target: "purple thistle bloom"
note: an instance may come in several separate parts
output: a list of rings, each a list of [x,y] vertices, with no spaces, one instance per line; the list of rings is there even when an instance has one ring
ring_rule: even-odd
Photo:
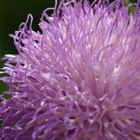
[[[29,14],[25,23],[20,26],[13,36],[15,45],[18,51],[18,55],[7,55],[4,57],[5,65],[3,69],[8,75],[1,78],[10,88],[6,93],[11,94],[12,98],[8,100],[4,100],[0,105],[0,118],[3,122],[0,131],[0,140],[140,140],[140,25],[140,14],[137,8],[134,15],[128,12],[128,7],[125,7],[123,3],[118,0],[110,4],[106,1],[90,4],[87,2],[76,2],[76,0],[65,2],[63,0],[56,9],[57,2],[53,14],[50,18],[46,12],[52,8],[44,10],[40,24],[41,32],[36,32],[31,29],[33,17]],[[138,3],[135,7],[138,8]]]

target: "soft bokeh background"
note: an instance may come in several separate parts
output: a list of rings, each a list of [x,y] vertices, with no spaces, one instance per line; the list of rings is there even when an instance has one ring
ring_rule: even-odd
[[[42,11],[48,7],[52,7],[54,5],[54,1],[56,0],[0,0],[0,57],[1,59],[4,55],[5,54],[11,54],[16,53],[12,38],[9,37],[9,34],[13,34],[15,30],[17,30],[20,23],[26,20],[26,17],[28,13],[31,13],[33,15],[34,19],[33,25],[33,29],[37,31],[38,29],[38,22],[39,22]],[[1,95],[3,91],[7,89],[7,88],[1,81],[0,84],[0,93]],[[3,63],[0,59],[0,67],[2,67]],[[127,2],[128,4],[129,0],[125,0],[126,4]],[[132,2],[137,1],[135,0],[130,0]],[[134,10],[133,6],[130,10]]]

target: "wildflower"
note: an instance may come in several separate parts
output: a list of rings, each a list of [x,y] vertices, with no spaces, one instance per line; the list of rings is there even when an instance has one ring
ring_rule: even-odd
[[[20,25],[19,29],[13,36],[15,45],[18,51],[18,55],[8,55],[4,56],[5,64],[3,70],[9,75],[1,78],[10,88],[6,93],[13,95],[11,99],[3,101],[0,108],[0,119],[2,123],[0,130],[0,139],[3,140],[65,140],[140,140],[140,50],[140,16],[138,10],[133,15],[128,13],[128,8],[123,5],[123,2],[117,0],[110,4],[105,0],[90,4],[87,1],[83,2],[71,1],[61,2],[57,8],[57,2],[53,14],[50,18],[47,14],[48,9],[43,12],[41,20],[39,24],[42,32],[36,32],[32,30],[32,16],[29,14],[25,23]]]

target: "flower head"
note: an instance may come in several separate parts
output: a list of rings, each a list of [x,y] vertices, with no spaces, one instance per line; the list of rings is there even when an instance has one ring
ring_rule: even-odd
[[[53,14],[50,18],[47,14],[48,9],[43,12],[39,25],[42,31],[38,32],[32,31],[32,16],[29,14],[25,23],[21,24],[18,31],[13,35],[15,45],[18,51],[18,55],[6,55],[4,59],[6,61],[3,70],[9,75],[1,78],[9,87],[8,93],[12,95],[11,99],[2,102],[0,108],[0,118],[3,122],[0,131],[0,139],[5,140],[55,140],[140,140],[140,26],[140,16],[137,8],[134,14],[128,13],[128,8],[124,6],[123,2],[117,0],[110,4],[105,0],[90,4],[86,1],[80,1],[72,0],[66,2],[62,1],[57,8],[57,2]]]

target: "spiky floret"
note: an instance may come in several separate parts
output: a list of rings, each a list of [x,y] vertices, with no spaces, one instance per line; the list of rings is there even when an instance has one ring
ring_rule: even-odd
[[[74,0],[66,2],[62,1],[57,10],[55,5],[53,16],[49,17],[46,13],[48,9],[43,12],[40,24],[41,32],[34,32],[32,29],[32,16],[29,14],[25,23],[20,26],[13,36],[15,45],[18,51],[18,55],[6,55],[4,59],[7,60],[3,69],[8,75],[1,79],[10,87],[8,93],[13,95],[12,99],[1,102],[0,113],[0,118],[3,122],[0,132],[0,139],[5,140],[33,140],[31,139],[40,140],[140,140],[140,49],[140,16],[137,9],[134,15],[128,13],[128,8],[123,5],[123,3],[117,0],[113,3],[109,4],[104,0],[95,4],[84,3]]]

